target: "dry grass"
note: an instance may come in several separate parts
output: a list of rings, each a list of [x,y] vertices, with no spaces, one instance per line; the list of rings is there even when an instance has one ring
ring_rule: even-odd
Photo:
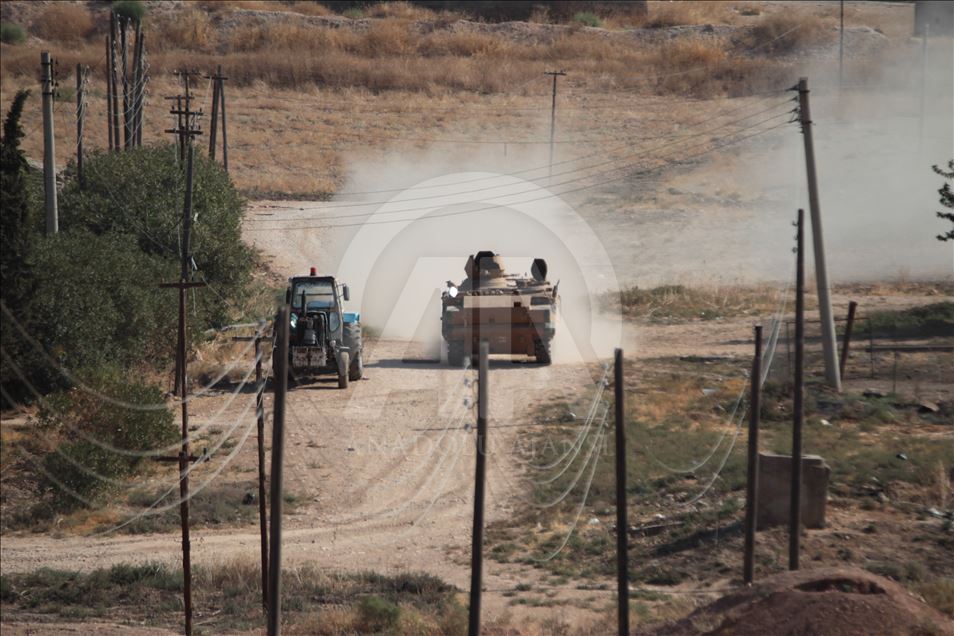
[[[89,11],[81,4],[55,3],[34,20],[31,29],[34,34],[45,40],[60,42],[72,42],[85,39],[94,32],[93,21]]]
[[[457,18],[398,2],[373,5],[368,11],[377,18],[354,27],[330,28],[293,19],[291,13],[327,11],[314,3],[273,3],[265,6],[285,14],[263,22],[246,22],[215,29],[209,13],[245,8],[265,9],[260,3],[229,3],[224,4],[199,3],[159,14],[152,19],[161,36],[151,37],[150,65],[154,75],[186,66],[202,69],[224,64],[233,86],[262,81],[270,85],[299,89],[315,85],[332,88],[363,87],[373,91],[395,90],[500,93],[525,83],[549,66],[565,67],[583,82],[611,88],[681,94],[699,97],[760,91],[787,72],[783,64],[760,56],[755,64],[718,39],[684,36],[662,46],[646,44],[622,34],[608,35],[575,28],[536,33],[494,34],[471,28],[452,30],[441,28],[441,20]],[[795,17],[779,12],[764,16],[735,49],[742,52],[753,46],[766,46],[766,53],[788,52],[800,46],[821,43],[828,35],[821,18],[805,13]],[[649,23],[692,24],[735,13],[731,6],[715,3],[651,3]],[[3,77],[36,75],[35,49],[19,47],[4,54],[0,67]],[[98,66],[101,46],[96,42],[55,51],[63,66],[79,62]],[[53,25],[78,22],[56,19],[57,12],[83,12],[87,26],[61,35],[50,33],[50,39],[77,38],[89,25],[89,14],[76,5],[55,5],[40,17]],[[768,46],[767,42],[798,25],[798,32]],[[646,81],[645,76],[660,77],[660,81]],[[419,27],[429,22],[434,29]]]
[[[208,13],[195,8],[189,8],[165,19],[162,24],[163,38],[157,40],[161,49],[169,51],[178,49],[197,50],[203,51],[208,49],[212,43],[214,36]]]
[[[732,4],[727,2],[711,2],[692,0],[679,0],[675,1],[658,1],[648,2],[648,11],[642,26],[649,28],[662,28],[685,25],[710,24],[726,24],[730,23],[734,14]]]
[[[737,42],[745,49],[757,49],[760,53],[773,55],[786,54],[801,49],[827,44],[833,41],[836,34],[829,27],[824,19],[814,15],[788,12],[778,12],[765,16],[755,24],[749,33]]]
[[[320,16],[331,15],[333,12],[322,4],[310,0],[291,2],[284,1],[280,2],[273,0],[203,0],[195,3],[197,7],[210,13],[218,13],[239,10],[296,13],[304,15]]]

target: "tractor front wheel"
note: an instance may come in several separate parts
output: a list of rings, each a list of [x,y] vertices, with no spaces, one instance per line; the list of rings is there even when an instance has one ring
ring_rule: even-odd
[[[339,354],[338,367],[338,389],[347,389],[349,384],[349,352],[342,352]]]

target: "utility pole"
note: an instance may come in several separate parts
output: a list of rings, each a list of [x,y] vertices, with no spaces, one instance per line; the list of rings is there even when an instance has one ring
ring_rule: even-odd
[[[110,16],[109,49],[107,62],[110,69],[110,76],[112,87],[111,116],[113,135],[113,150],[119,152],[121,145],[121,139],[119,129],[120,123],[119,102],[118,94],[119,90],[117,77],[116,50],[116,40],[117,20],[115,12],[111,11]]]
[[[802,433],[804,388],[804,210],[799,208],[797,226],[796,289],[796,325],[795,370],[793,404],[793,418],[790,481],[789,550],[789,570],[799,570],[801,513]]]
[[[210,121],[209,126],[209,159],[215,161],[216,140],[219,98],[218,96],[219,84],[217,79],[217,75],[213,75],[210,79],[212,80],[212,104]]]
[[[799,80],[798,86],[799,106],[798,111],[804,142],[809,193],[809,203],[811,218],[816,280],[821,323],[822,343],[825,361],[826,382],[838,392],[841,392],[841,385],[836,338],[830,296],[830,288],[826,262],[813,143],[807,77]]]
[[[141,147],[142,141],[143,107],[145,84],[144,49],[143,33],[141,21],[137,21],[134,60],[134,79],[132,141],[134,146]]]
[[[840,0],[840,17],[839,40],[839,89],[843,84],[843,72],[844,50],[844,0]]]
[[[42,79],[42,109],[44,140],[44,178],[46,225],[46,235],[50,236],[58,233],[58,216],[57,203],[54,130],[53,113],[53,102],[55,85],[53,77],[53,62],[49,52],[45,51],[41,53]]]
[[[616,347],[614,354],[615,444],[617,531],[617,573],[618,595],[618,636],[626,636],[630,633],[629,626],[628,544],[628,522],[626,492],[626,452],[624,406],[624,385],[623,350]]]
[[[221,66],[218,66],[217,73],[219,81],[219,85],[218,94],[220,102],[221,117],[222,123],[222,138],[223,160],[223,167],[226,173],[228,173],[228,151],[227,138],[226,115],[226,109],[224,91],[224,80],[229,78],[221,76]]]
[[[128,49],[127,34],[128,20],[122,18],[119,22],[120,30],[120,39],[121,67],[123,94],[123,118],[124,148],[129,150],[131,142],[130,92],[128,78]]]
[[[187,636],[192,635],[191,554],[189,516],[189,463],[192,459],[189,450],[187,356],[186,289],[204,286],[204,282],[191,282],[191,236],[193,189],[193,137],[201,133],[193,124],[195,114],[191,112],[187,100],[185,112],[171,111],[184,124],[168,132],[176,133],[187,150],[185,199],[183,207],[180,280],[175,283],[163,283],[159,287],[179,289],[179,305],[177,353],[177,371],[182,420],[181,429],[182,442],[179,457],[180,481],[180,509],[183,561],[185,632]],[[188,76],[186,76],[186,85],[188,88]]]
[[[263,607],[267,617],[268,609],[268,550],[267,517],[265,491],[266,474],[265,469],[264,408],[264,392],[265,386],[263,382],[261,344],[266,338],[260,334],[252,337],[239,336],[232,339],[236,341],[254,341],[256,365],[256,384],[257,388],[256,397],[258,448],[258,494],[260,519],[262,599]]]
[[[289,305],[283,305],[278,312],[274,329],[278,331],[277,348],[272,354],[276,359],[276,375],[274,383],[273,430],[272,436],[270,520],[271,532],[268,573],[268,594],[269,604],[267,620],[267,636],[280,636],[281,628],[281,548],[284,428],[285,404],[288,380],[289,312]]]
[[[85,186],[83,166],[83,145],[85,110],[86,110],[85,99],[85,86],[87,81],[88,71],[88,67],[84,67],[80,64],[76,64],[76,117],[77,121],[76,138],[77,175],[81,188]]]
[[[748,436],[747,475],[744,552],[743,582],[747,584],[752,582],[754,577],[754,550],[756,529],[758,490],[758,435],[760,411],[761,369],[762,343],[762,326],[757,324],[754,328],[755,340],[755,351],[750,382],[750,418]]]
[[[488,377],[489,344],[485,341],[480,341],[479,347],[477,418],[475,485],[472,539],[471,582],[469,604],[468,636],[478,636],[480,632],[480,618],[482,587],[482,580],[484,509],[484,497],[486,474],[488,398],[489,394]]]
[[[549,148],[548,179],[552,177],[552,169],[554,153],[555,127],[556,98],[557,92],[557,80],[558,76],[564,76],[567,74],[565,70],[548,71],[544,74],[552,76],[552,90],[551,113]]]
[[[922,36],[921,63],[921,80],[919,130],[919,151],[923,143],[926,102],[927,68],[928,68],[928,53],[929,21],[925,21]]]
[[[109,65],[110,37],[108,34],[105,39],[106,47],[106,86],[107,90],[106,94],[107,106],[106,111],[107,117],[108,147],[109,151],[113,151],[113,134],[111,110],[112,108],[112,76]]]

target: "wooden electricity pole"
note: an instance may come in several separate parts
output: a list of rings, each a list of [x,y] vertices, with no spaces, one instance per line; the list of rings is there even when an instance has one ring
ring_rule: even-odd
[[[757,324],[754,328],[755,340],[755,351],[750,382],[750,418],[748,436],[747,471],[743,581],[747,584],[752,582],[754,577],[754,549],[756,529],[758,490],[758,441],[760,406],[762,341],[762,326]]]
[[[281,559],[283,463],[285,404],[288,382],[289,312],[289,305],[284,305],[279,310],[274,328],[277,335],[277,346],[273,353],[276,363],[276,374],[274,380],[274,392],[270,498],[270,520],[271,530],[268,571],[268,599],[267,632],[268,636],[280,636],[281,628]]]
[[[181,449],[179,455],[180,485],[180,507],[183,565],[183,588],[186,636],[191,636],[192,632],[191,555],[189,516],[189,464],[192,459],[189,448],[187,354],[186,289],[205,286],[205,282],[191,282],[192,264],[191,244],[194,159],[193,138],[201,133],[194,124],[194,120],[200,113],[191,112],[187,98],[184,111],[177,109],[170,111],[182,125],[166,132],[175,133],[186,150],[186,182],[182,224],[180,279],[174,283],[163,283],[159,287],[179,289],[179,307],[177,349],[177,375],[181,408]],[[185,74],[186,91],[188,95],[189,74]]]
[[[801,511],[802,436],[804,389],[804,216],[804,210],[799,208],[797,226],[796,290],[795,363],[795,370],[793,404],[793,420],[790,477],[789,555],[789,570],[799,570]]]
[[[117,73],[116,50],[117,20],[115,12],[110,11],[109,47],[107,63],[109,69],[110,80],[112,88],[110,110],[110,115],[112,126],[113,150],[119,152],[121,145],[121,139],[119,129],[120,114],[119,110],[118,91],[119,93]]]
[[[53,111],[54,87],[53,69],[54,63],[49,53],[45,51],[41,53],[42,81],[42,113],[44,144],[43,162],[46,222],[46,235],[50,236],[58,233],[58,220],[57,197],[55,174],[55,149]]]
[[[839,393],[841,385],[836,338],[830,295],[830,288],[826,262],[814,151],[807,79],[803,77],[799,81],[797,89],[799,102],[798,114],[804,141],[812,232],[814,259],[824,358],[827,383]]]
[[[628,522],[626,492],[626,457],[624,393],[623,350],[616,348],[614,355],[615,429],[616,504],[617,514],[617,574],[618,596],[618,636],[626,636],[630,633],[629,624],[628,544]]]
[[[486,471],[488,399],[489,395],[488,376],[489,344],[485,341],[479,341],[477,419],[474,505],[472,535],[471,581],[469,600],[468,636],[478,636],[480,629],[480,621],[482,585],[484,510]]]
[[[548,178],[552,178],[552,169],[554,154],[555,128],[556,97],[557,93],[557,80],[558,76],[564,76],[567,74],[565,70],[548,71],[544,74],[552,76],[551,120],[550,125],[549,148]]]
[[[84,123],[86,107],[85,100],[85,86],[87,81],[88,67],[84,67],[80,64],[76,64],[76,149],[77,175],[81,189],[85,184],[83,166],[83,147]]]

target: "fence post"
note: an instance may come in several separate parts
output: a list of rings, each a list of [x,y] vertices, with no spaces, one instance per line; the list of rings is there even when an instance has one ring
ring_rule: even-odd
[[[750,415],[748,439],[746,505],[745,524],[744,563],[743,581],[747,584],[752,582],[754,577],[754,550],[757,516],[758,484],[758,435],[760,411],[761,369],[762,343],[762,326],[757,324],[754,328],[755,336],[755,351],[750,382],[751,386]]]
[[[854,301],[850,301],[848,309],[848,315],[847,319],[842,352],[840,359],[840,375],[843,382],[845,380],[845,376],[851,341],[856,310],[858,302]]]
[[[281,631],[281,559],[283,462],[285,403],[288,381],[289,305],[284,305],[279,310],[274,328],[278,334],[277,349],[272,353],[276,360],[276,376],[274,380],[274,393],[270,501],[270,521],[271,531],[268,572],[268,590],[269,610],[267,618],[268,636],[279,636]]]
[[[790,480],[789,556],[789,570],[799,570],[800,533],[801,471],[801,457],[804,389],[804,218],[804,210],[799,209],[798,215],[796,282],[796,325],[795,370],[793,404],[793,418]]]
[[[476,449],[475,486],[472,539],[471,581],[468,621],[468,636],[478,636],[480,629],[480,616],[482,577],[482,561],[484,510],[484,493],[486,476],[487,432],[488,398],[488,363],[489,347],[487,341],[481,341],[479,345],[477,424]]]
[[[626,492],[626,460],[623,351],[616,347],[614,354],[615,446],[617,529],[617,574],[618,596],[618,632],[620,636],[629,635],[629,594],[628,571],[628,522]]]

